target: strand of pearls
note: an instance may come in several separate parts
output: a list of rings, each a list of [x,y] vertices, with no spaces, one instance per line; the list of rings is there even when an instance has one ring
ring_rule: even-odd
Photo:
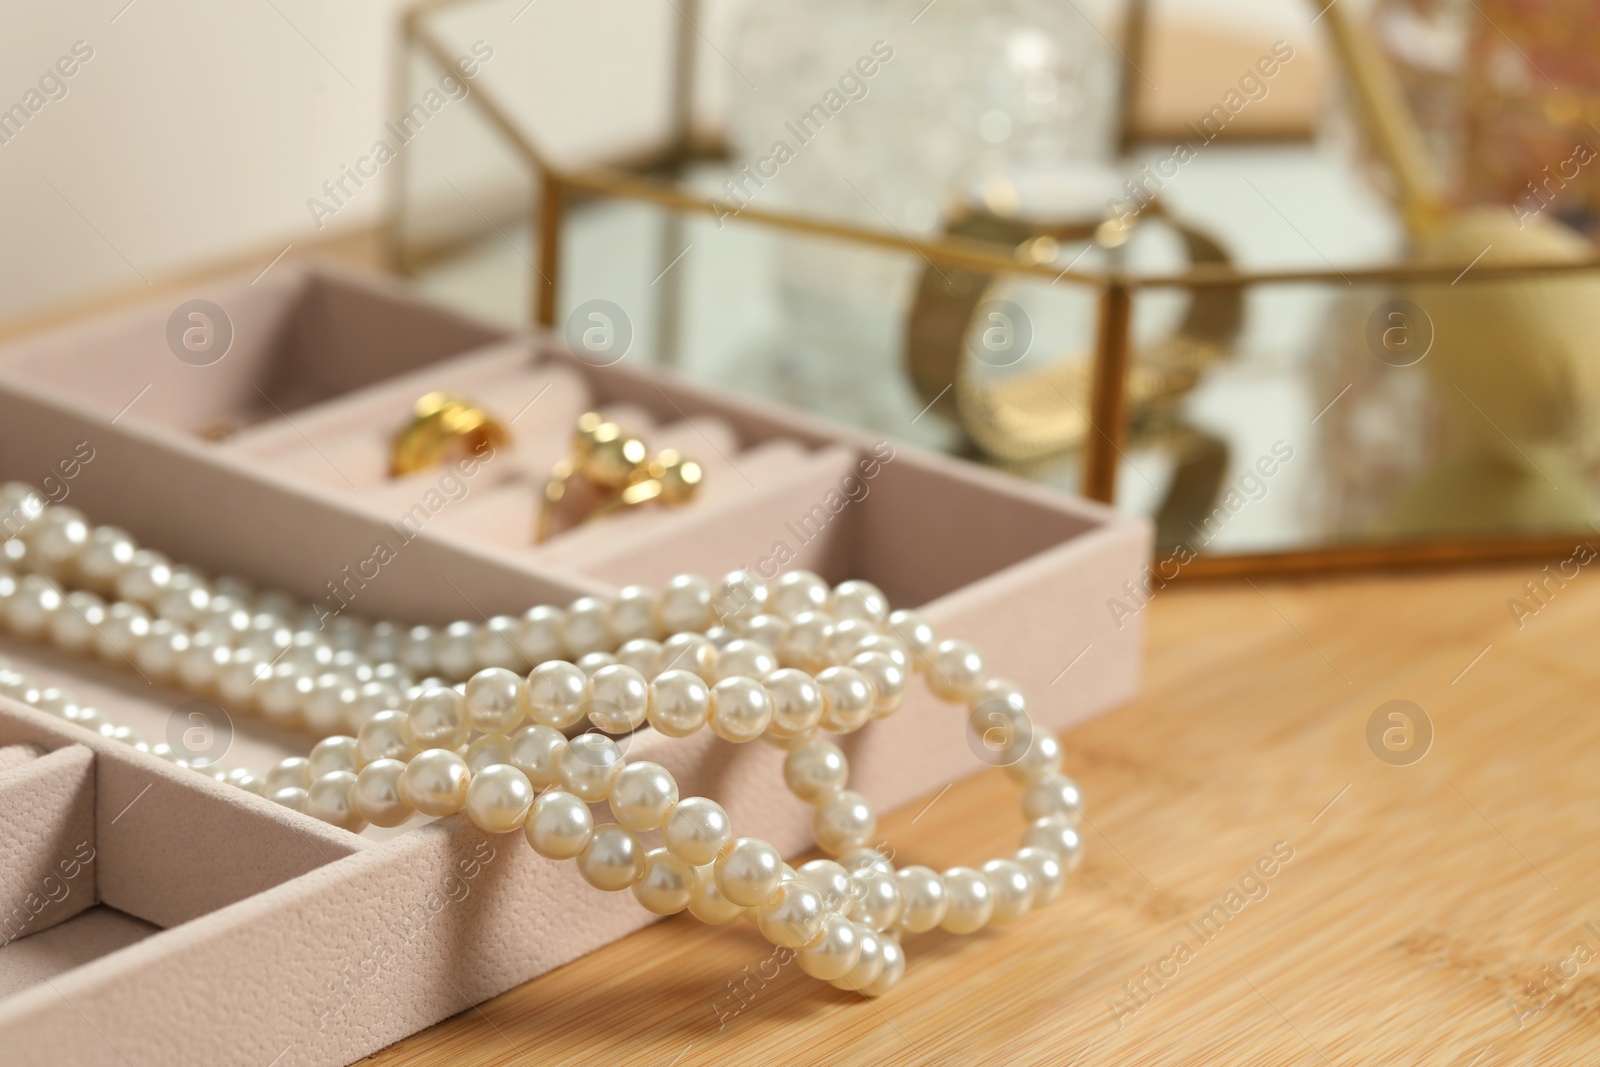
[[[888,991],[904,972],[900,936],[938,928],[962,934],[1011,922],[1055,898],[1081,856],[1081,794],[1060,771],[1060,744],[1031,726],[1022,694],[1007,682],[987,678],[981,657],[965,643],[939,640],[919,615],[896,610],[870,582],[846,582],[832,589],[817,575],[791,571],[770,587],[747,571],[730,573],[717,588],[695,575],[675,577],[660,594],[642,587],[478,624],[461,622],[436,631],[337,617],[325,632],[315,610],[280,593],[255,594],[241,581],[206,578],[137,546],[122,530],[91,526],[73,509],[47,506],[25,486],[0,486],[0,516],[27,515],[21,533],[0,545],[0,618],[13,633],[131,665],[148,676],[254,709],[281,725],[297,725],[323,737],[307,757],[290,757],[262,774],[203,765],[195,769],[352,831],[463,812],[488,833],[522,832],[540,856],[575,860],[584,879],[601,890],[627,890],[656,915],[686,910],[710,924],[750,917],[773,944],[793,950],[806,973],[873,996]],[[848,789],[848,761],[825,733],[848,733],[897,711],[916,672],[941,699],[966,706],[975,733],[1003,736],[999,761],[1022,787],[1027,830],[1016,855],[972,868],[895,867],[871,842],[877,818],[863,795]],[[787,750],[783,771],[790,792],[813,806],[812,837],[828,856],[795,870],[764,840],[734,836],[726,811],[707,797],[680,798],[672,775],[654,762],[628,762],[613,737],[647,724],[673,738],[707,728],[734,744],[763,739]],[[148,743],[57,689],[40,687],[0,664],[0,692],[180,763],[168,745]],[[589,805],[602,802],[617,821],[596,825]],[[657,829],[665,846],[646,851],[638,835]],[[598,731],[568,736],[586,720]]]

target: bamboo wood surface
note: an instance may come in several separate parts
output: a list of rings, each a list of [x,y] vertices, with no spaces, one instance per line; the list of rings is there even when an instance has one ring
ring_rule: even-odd
[[[936,933],[908,937],[908,973],[896,991],[875,1002],[834,990],[776,962],[752,927],[708,928],[680,915],[459,1015],[371,1058],[372,1064],[537,1065],[1044,1064],[1580,1064],[1600,1059],[1600,717],[1592,713],[1600,666],[1591,644],[1600,615],[1600,580],[1585,572],[1531,601],[1522,583],[1543,575],[1527,566],[1460,573],[1191,586],[1158,591],[1148,608],[1149,658],[1143,693],[1133,704],[1066,734],[1067,765],[1090,799],[1086,858],[1061,900],[1012,927],[961,938]],[[970,864],[1012,847],[1022,825],[1013,784],[989,769],[882,821],[900,862]],[[1390,699],[1415,701],[1431,722],[1435,736],[1425,757],[1405,767],[1379,761],[1365,740],[1369,716]],[[1264,864],[1272,878],[1244,878],[1273,849],[1289,862]],[[1506,603],[1514,596],[1535,612],[1517,623]],[[1196,927],[1220,903],[1223,917]]]

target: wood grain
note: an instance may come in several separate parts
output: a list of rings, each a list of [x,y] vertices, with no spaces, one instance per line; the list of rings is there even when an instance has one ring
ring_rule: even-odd
[[[1061,901],[1009,928],[962,939],[935,933],[908,938],[908,976],[892,994],[873,1003],[766,962],[772,953],[751,927],[705,928],[685,916],[666,921],[372,1056],[372,1064],[516,1065],[1063,1064],[1577,1064],[1600,1058],[1600,717],[1592,711],[1600,673],[1592,637],[1600,620],[1600,578],[1583,571],[1518,628],[1506,604],[1537,571],[1527,567],[1444,575],[1195,586],[1159,592],[1149,608],[1149,663],[1144,693],[1134,704],[1065,735],[1069,766],[1091,800],[1087,858]],[[987,858],[1021,831],[1013,785],[989,770],[884,820],[901,860],[942,867]],[[1391,698],[1416,702],[1436,730],[1428,755],[1408,767],[1379,762],[1364,739],[1369,716]],[[1273,847],[1293,857],[1259,882],[1247,879],[1234,914],[1227,896]],[[1221,903],[1227,916],[1205,940],[1190,926]]]

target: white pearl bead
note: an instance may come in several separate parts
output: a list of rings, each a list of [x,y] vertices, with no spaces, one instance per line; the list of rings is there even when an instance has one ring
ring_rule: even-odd
[[[771,721],[773,710],[772,698],[760,683],[745,677],[730,677],[718,682],[712,689],[712,703],[709,720],[711,731],[724,740],[736,743],[752,741],[760,737]]]
[[[777,646],[786,636],[790,628],[790,623],[787,618],[768,613],[756,616],[745,625],[744,639],[760,644],[775,656]]]
[[[524,684],[520,677],[507,668],[491,667],[477,672],[466,683],[463,701],[466,717],[472,728],[488,733],[509,733],[521,722],[527,709],[524,700]]]
[[[647,680],[655,678],[662,671],[663,647],[660,642],[650,638],[633,638],[621,645],[616,652],[616,661],[637,671]]]
[[[1024,832],[1023,846],[1046,849],[1059,857],[1066,871],[1070,872],[1075,869],[1081,860],[1083,846],[1081,837],[1071,821],[1063,815],[1053,815],[1040,818],[1031,823]]]
[[[860,729],[871,718],[877,699],[872,683],[860,672],[851,667],[831,666],[819,673],[816,680],[826,699],[826,706],[821,722],[822,728],[834,733],[847,733]]]
[[[525,672],[531,666],[518,647],[517,640],[519,621],[509,616],[496,616],[489,619],[485,625],[477,629],[473,646],[474,667],[479,670],[494,668],[500,668],[515,672]]]
[[[855,924],[855,931],[860,947],[859,955],[855,964],[845,976],[832,982],[836,988],[852,991],[863,991],[878,978],[884,966],[883,946],[888,937],[859,924]]]
[[[786,785],[797,798],[807,803],[817,803],[843,789],[848,780],[849,768],[847,759],[837,745],[824,738],[814,738],[791,750],[784,760],[783,771]]]
[[[478,627],[467,621],[457,621],[449,625],[434,637],[434,662],[439,672],[448,679],[462,679],[471,675],[476,665],[475,649],[478,636]]]
[[[860,672],[871,684],[876,695],[872,713],[874,717],[884,717],[899,709],[904,700],[910,674],[887,653],[876,651],[857,652],[849,662],[850,667]]]
[[[366,648],[367,658],[373,662],[393,662],[399,659],[404,631],[395,623],[388,621],[379,621],[372,626],[367,635]]]
[[[717,886],[713,866],[707,865],[691,867],[693,874],[693,884],[689,910],[695,918],[709,925],[720,925],[732,922],[744,915],[746,909],[728,900]]]
[[[308,790],[304,809],[305,813],[322,821],[357,834],[365,828],[367,821],[351,801],[351,792],[357,781],[357,776],[349,770],[335,770],[316,777]]]
[[[767,609],[777,615],[791,619],[805,612],[826,612],[830,591],[827,582],[815,573],[807,571],[791,571],[782,575],[770,589]]]
[[[358,729],[356,750],[358,764],[363,767],[377,760],[387,759],[406,760],[414,752],[407,738],[405,727],[407,719],[406,714],[398,711],[383,711],[373,716]]]
[[[524,828],[525,835],[532,848],[543,857],[556,860],[569,859],[578,856],[588,842],[593,829],[592,815],[587,805],[577,796],[561,790],[552,790],[540,794],[534,803]]]
[[[137,550],[136,542],[125,531],[111,526],[99,526],[91,531],[88,541],[77,562],[78,570],[89,585],[100,590],[111,590],[123,571],[130,565]]]
[[[670,580],[662,592],[657,607],[657,618],[661,630],[665,632],[703,631],[711,625],[710,586],[705,579],[692,575],[680,575]]]
[[[292,728],[299,724],[302,708],[314,688],[314,679],[302,674],[291,664],[281,663],[272,668],[271,677],[254,682],[256,700],[264,718],[281,728]]]
[[[881,590],[870,582],[859,580],[851,580],[839,584],[831,595],[828,610],[836,619],[861,619],[877,624],[882,622],[887,616],[889,608],[887,598]]]
[[[216,682],[216,689],[223,702],[245,711],[255,706],[258,694],[257,683],[266,681],[271,675],[271,668],[249,648],[238,648],[233,650],[227,661],[219,669]]]
[[[718,650],[711,640],[701,633],[681,632],[674,634],[663,643],[662,664],[663,670],[683,669],[691,671],[709,683],[714,683]]]
[[[703,797],[690,797],[682,800],[674,807],[663,826],[663,840],[669,849],[692,866],[700,867],[713,863],[731,837],[731,823],[724,809],[715,802]]]
[[[104,620],[97,631],[95,643],[97,652],[103,660],[121,665],[131,652],[136,640],[149,631],[150,619],[142,607],[120,600],[109,607]]]
[[[664,768],[652,762],[641,761],[629,764],[618,773],[612,787],[609,804],[619,823],[631,830],[643,832],[660,828],[679,799],[678,787],[672,775]]]
[[[895,876],[881,871],[855,876],[863,892],[853,901],[848,912],[849,917],[880,932],[891,927],[899,920],[904,904]]]
[[[175,627],[170,621],[164,618],[154,620],[148,633],[136,643],[132,658],[141,673],[153,682],[168,682],[174,674],[179,657],[188,647],[190,642],[188,633]],[[74,610],[69,607],[59,610]]]
[[[695,877],[692,867],[665,848],[656,848],[645,853],[642,876],[631,885],[634,896],[646,910],[659,915],[668,915],[680,912],[689,906],[694,893]]]
[[[308,788],[311,782],[309,761],[301,757],[289,757],[279,761],[266,775],[266,788],[269,795],[283,788],[290,787]]]
[[[977,695],[969,701],[974,708],[991,708],[1001,712],[1009,717],[1026,717],[1029,709],[1027,700],[1019,688],[1009,681],[1002,679],[989,679],[984,682]]]
[[[451,688],[435,687],[426,690],[411,703],[406,719],[406,740],[414,749],[421,750],[434,748],[455,749],[465,744],[470,734],[470,725],[467,720],[462,696]]]
[[[834,622],[830,616],[819,612],[803,612],[793,618],[790,627],[775,649],[782,666],[803,670],[814,674],[829,665],[827,651],[834,628]]]
[[[469,773],[475,776],[490,767],[499,764],[511,765],[512,761],[510,738],[506,735],[497,733],[488,733],[479,736],[466,746],[462,753],[468,765]]]
[[[741,631],[745,622],[765,612],[768,596],[767,584],[755,574],[747,570],[735,570],[724,576],[712,597],[711,608],[714,616],[720,624],[736,631]]]
[[[568,728],[582,719],[588,694],[588,676],[571,662],[552,660],[540,664],[531,671],[526,682],[526,699],[534,721],[559,730]]]
[[[607,650],[615,644],[609,629],[608,618],[611,611],[611,603],[602,597],[581,597],[568,606],[562,633],[563,641],[569,653],[575,656],[581,656],[587,653]]]
[[[560,780],[559,758],[568,741],[559,731],[540,723],[520,728],[511,738],[509,762],[527,776],[534,787],[541,789],[557,784]]]
[[[116,580],[116,594],[122,600],[135,602],[148,607],[171,582],[172,570],[170,562],[163,554],[147,549],[140,549]]]
[[[607,629],[618,643],[626,643],[636,639],[654,639],[659,632],[655,615],[658,598],[654,590],[641,585],[631,585],[622,589],[611,606]]]
[[[291,786],[279,789],[270,793],[267,797],[273,802],[296,811],[304,812],[308,796],[307,789],[296,786]]]
[[[882,937],[880,943],[883,960],[883,965],[878,976],[874,981],[862,988],[861,992],[870,997],[879,997],[893,989],[904,975],[906,961],[903,949],[899,943],[888,937]]]
[[[888,618],[888,632],[906,643],[912,656],[914,669],[922,670],[927,667],[938,644],[938,639],[931,625],[917,612],[902,609],[892,612]]]
[[[227,772],[226,778],[229,783],[247,792],[259,795],[264,787],[264,779],[247,770],[241,768]]]
[[[51,582],[39,575],[28,575],[19,581],[18,590],[6,605],[6,623],[15,633],[35,640],[44,634],[55,614],[63,608],[64,601],[61,593]],[[138,644],[137,640],[133,642],[135,650]]]
[[[701,729],[708,721],[711,705],[711,691],[702,678],[688,670],[670,670],[660,673],[650,684],[649,705],[647,715],[650,725],[665,736],[676,738],[687,737]]]
[[[607,823],[595,827],[584,847],[577,857],[577,866],[580,874],[589,884],[604,891],[619,891],[630,887],[642,876],[644,868],[644,849],[636,836],[630,831],[616,823]]]
[[[313,779],[337,771],[355,771],[359,768],[357,764],[358,742],[356,738],[347,736],[333,736],[323,740],[313,747],[308,757],[308,771]]]
[[[932,656],[926,682],[937,697],[952,702],[970,702],[979,696],[984,684],[984,663],[978,652],[965,642],[946,639],[938,644]]]
[[[860,645],[868,639],[878,634],[876,627],[870,622],[860,619],[844,619],[835,621],[829,636],[825,651],[827,662],[831,664],[843,664],[848,662],[856,653]]]
[[[1014,705],[998,700],[985,700],[976,704],[968,715],[968,728],[981,745],[980,759],[992,766],[1006,766],[1028,750],[1036,732],[1027,713]]]
[[[980,870],[989,884],[994,904],[990,920],[992,925],[1007,925],[1020,919],[1031,910],[1033,902],[1033,887],[1026,870],[1013,860],[997,859],[986,862]]]
[[[397,686],[391,682],[375,679],[361,684],[356,703],[349,710],[352,728],[357,730],[379,712],[400,709],[405,703]]]
[[[75,653],[83,653],[93,645],[96,627],[104,620],[106,608],[103,601],[91,592],[80,590],[67,594],[63,607],[52,615],[50,626],[50,639],[63,650]]]
[[[1025,784],[1058,774],[1062,761],[1062,751],[1060,743],[1055,736],[1045,729],[1032,729],[1030,733],[1030,744],[1005,766],[1006,774],[1014,781]]]
[[[426,625],[417,625],[409,629],[402,641],[401,652],[401,662],[414,676],[423,677],[435,672],[436,666],[434,630]]]
[[[518,650],[529,663],[536,666],[548,661],[560,659],[566,652],[562,636],[566,614],[561,609],[546,605],[530,608],[518,623],[515,640]]]
[[[837,860],[853,876],[859,877],[875,872],[891,875],[895,873],[895,868],[888,854],[876,847],[866,846],[845,851]]]
[[[896,872],[894,876],[902,897],[903,905],[899,921],[902,928],[911,933],[921,933],[940,925],[948,907],[948,896],[944,882],[936,872],[924,866],[908,866]]]
[[[867,652],[877,652],[887,655],[909,677],[914,671],[913,656],[906,643],[898,637],[880,633],[874,633],[857,642],[853,650],[853,658]]]
[[[746,638],[739,638],[731,641],[720,650],[717,660],[715,673],[718,680],[739,677],[760,680],[779,668],[778,660],[771,649],[757,641]]]
[[[419,753],[411,759],[401,780],[401,788],[406,799],[415,809],[425,815],[443,817],[460,811],[466,803],[470,774],[465,760],[455,752],[440,748],[433,748]]]
[[[824,917],[821,935],[816,941],[797,951],[796,959],[802,971],[814,978],[831,982],[845,977],[854,968],[860,957],[861,944],[857,925],[843,915],[831,913]]]
[[[160,595],[154,605],[155,614],[169,621],[185,625],[192,625],[202,618],[209,603],[209,593],[203,586],[196,584],[179,585],[175,581],[173,586]],[[190,582],[197,581],[191,578]]]
[[[562,787],[590,803],[597,803],[609,797],[613,782],[623,765],[623,756],[615,742],[605,735],[597,733],[585,733],[571,739],[557,757]]]
[[[778,741],[794,740],[810,734],[819,724],[826,705],[822,690],[810,675],[798,669],[783,668],[767,676],[763,683],[772,699],[772,718],[768,728],[768,737]]]
[[[472,823],[489,833],[508,833],[520,828],[525,824],[534,800],[534,790],[527,776],[514,766],[502,763],[491,765],[473,776],[467,791],[466,808]]]
[[[325,736],[334,733],[354,730],[353,711],[360,698],[359,687],[350,676],[336,669],[317,675],[314,686],[302,697],[300,709],[312,734]],[[265,665],[261,664],[256,672],[258,678]]]
[[[1080,790],[1074,781],[1064,775],[1050,774],[1035,781],[1023,792],[1021,803],[1024,816],[1031,821],[1054,815],[1064,816],[1069,823],[1075,826],[1082,818],[1083,800]]]
[[[650,689],[645,677],[637,669],[617,663],[598,669],[590,679],[588,700],[585,706],[588,719],[596,726],[609,733],[624,734],[644,724],[648,713]]]
[[[575,664],[586,676],[592,679],[596,672],[604,667],[616,664],[619,662],[616,656],[608,651],[598,650],[585,653],[576,659]]]
[[[797,879],[784,879],[780,883],[778,890],[754,909],[758,928],[767,940],[778,947],[797,949],[811,943],[822,933],[827,913],[821,895],[807,882]]]
[[[730,842],[715,859],[714,866],[717,886],[728,900],[743,907],[754,907],[769,899],[778,888],[783,872],[783,862],[781,856],[774,847],[756,837],[742,837]]]
[[[832,795],[817,805],[813,814],[812,827],[814,839],[821,850],[833,856],[864,844],[876,830],[875,815],[865,798],[856,792],[845,790]]]
[[[30,524],[23,534],[43,570],[55,573],[74,562],[89,543],[89,528],[81,513],[71,508],[53,506],[45,510],[37,522]]]
[[[859,884],[842,865],[833,860],[817,859],[803,864],[798,870],[798,876],[808,882],[820,894],[827,910],[844,914],[863,892]]]
[[[1017,852],[1014,859],[1027,873],[1034,888],[1033,904],[1036,908],[1053,901],[1059,896],[1064,884],[1066,872],[1059,858],[1055,853],[1039,848],[1025,847]]]
[[[414,810],[400,792],[400,779],[407,766],[399,760],[384,758],[367,763],[356,776],[356,782],[350,794],[352,804],[362,817],[375,826],[390,827],[401,825],[410,818]]]
[[[940,924],[943,929],[959,935],[970,934],[987,924],[994,909],[993,892],[981,872],[965,867],[955,867],[943,873],[948,901],[946,913]]]
[[[182,685],[194,693],[207,693],[214,687],[222,669],[229,662],[230,651],[227,646],[217,644],[213,634],[201,630],[192,635],[190,647],[179,656],[175,671]]]

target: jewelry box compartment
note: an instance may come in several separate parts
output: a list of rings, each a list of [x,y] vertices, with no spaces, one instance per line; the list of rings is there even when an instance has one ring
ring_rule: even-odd
[[[179,1014],[161,1006],[177,997],[202,1007],[219,932],[238,926],[230,915],[286,885],[364,849],[363,840],[130,747],[27,706],[8,693],[0,697],[0,1032],[8,1063],[49,1063],[160,1062],[168,1046],[205,1031],[202,1010]],[[279,981],[270,953],[242,951],[222,966],[244,1005]],[[152,702],[132,686],[121,686],[124,695],[103,700],[102,706],[119,714]],[[107,1022],[121,1012],[121,1024],[108,1033]],[[30,661],[30,678],[42,675]],[[97,685],[96,699],[110,695]]]
[[[623,366],[592,367],[543,336],[505,336],[435,311],[392,285],[314,268],[278,280],[285,292],[368,290],[342,307],[379,307],[418,337],[450,335],[461,348],[398,359],[386,371],[325,368],[321,380],[350,387],[302,391],[298,405],[210,442],[197,433],[219,408],[155,406],[156,385],[120,415],[108,387],[85,399],[52,372],[47,351],[78,367],[92,361],[72,346],[92,342],[98,359],[175,359],[160,331],[175,300],[78,328],[0,349],[0,481],[19,480],[205,573],[237,575],[368,617],[429,624],[507,614],[693,570],[713,576],[744,565],[761,574],[810,567],[832,581],[863,577],[881,586],[897,606],[918,607],[941,635],[974,641],[996,672],[1030,692],[1038,724],[1057,731],[1125,701],[1137,687],[1142,617],[1113,618],[1105,606],[1148,561],[1149,524],[940,456]],[[284,878],[0,999],[0,1043],[15,1062],[344,1064],[656,920],[627,895],[592,892],[570,865],[540,860],[518,835],[488,837],[463,815],[359,838],[0,697],[0,778],[78,744],[94,754],[94,767],[134,767],[115,797],[158,779],[202,800],[177,805],[163,834],[199,833],[220,804],[233,853],[272,855],[277,835],[305,838],[323,859],[307,868],[283,865]],[[634,421],[654,447],[669,428],[713,458],[726,451],[728,488],[680,508],[641,508],[533,545],[534,501],[579,412],[592,407]],[[770,744],[730,745],[707,733],[672,741],[645,727],[625,740],[630,756],[666,765],[686,793],[715,797],[739,828],[794,856],[809,849],[809,811],[783,787],[780,752]],[[473,385],[471,396],[510,422],[527,444],[484,464],[468,490],[413,528],[399,521],[451,472],[442,469],[391,482],[384,469],[388,436],[422,392]],[[902,806],[984,766],[964,717],[915,685],[902,712],[841,740],[861,789],[880,812]],[[25,671],[104,703],[159,730],[185,697],[150,687],[121,666],[85,663],[0,638],[0,651]],[[366,464],[330,478],[316,463],[345,429],[366,442]],[[266,760],[310,748],[250,722],[238,731]],[[328,361],[372,359],[364,334],[344,322],[341,343],[319,347]],[[246,280],[201,292],[241,322],[240,302],[255,299]],[[121,832],[156,790],[121,817],[97,794],[95,829]],[[155,860],[175,854],[157,836],[139,841]],[[273,380],[264,356],[244,383]],[[197,875],[174,867],[173,892]]]
[[[224,439],[257,426],[279,423],[304,407],[490,343],[504,335],[504,331],[411,299],[400,286],[380,276],[362,276],[328,264],[311,269],[282,267],[256,280],[204,287],[189,296],[162,299],[10,345],[0,357],[0,377],[11,383],[70,399],[76,406],[120,423],[140,424],[199,439]]]

